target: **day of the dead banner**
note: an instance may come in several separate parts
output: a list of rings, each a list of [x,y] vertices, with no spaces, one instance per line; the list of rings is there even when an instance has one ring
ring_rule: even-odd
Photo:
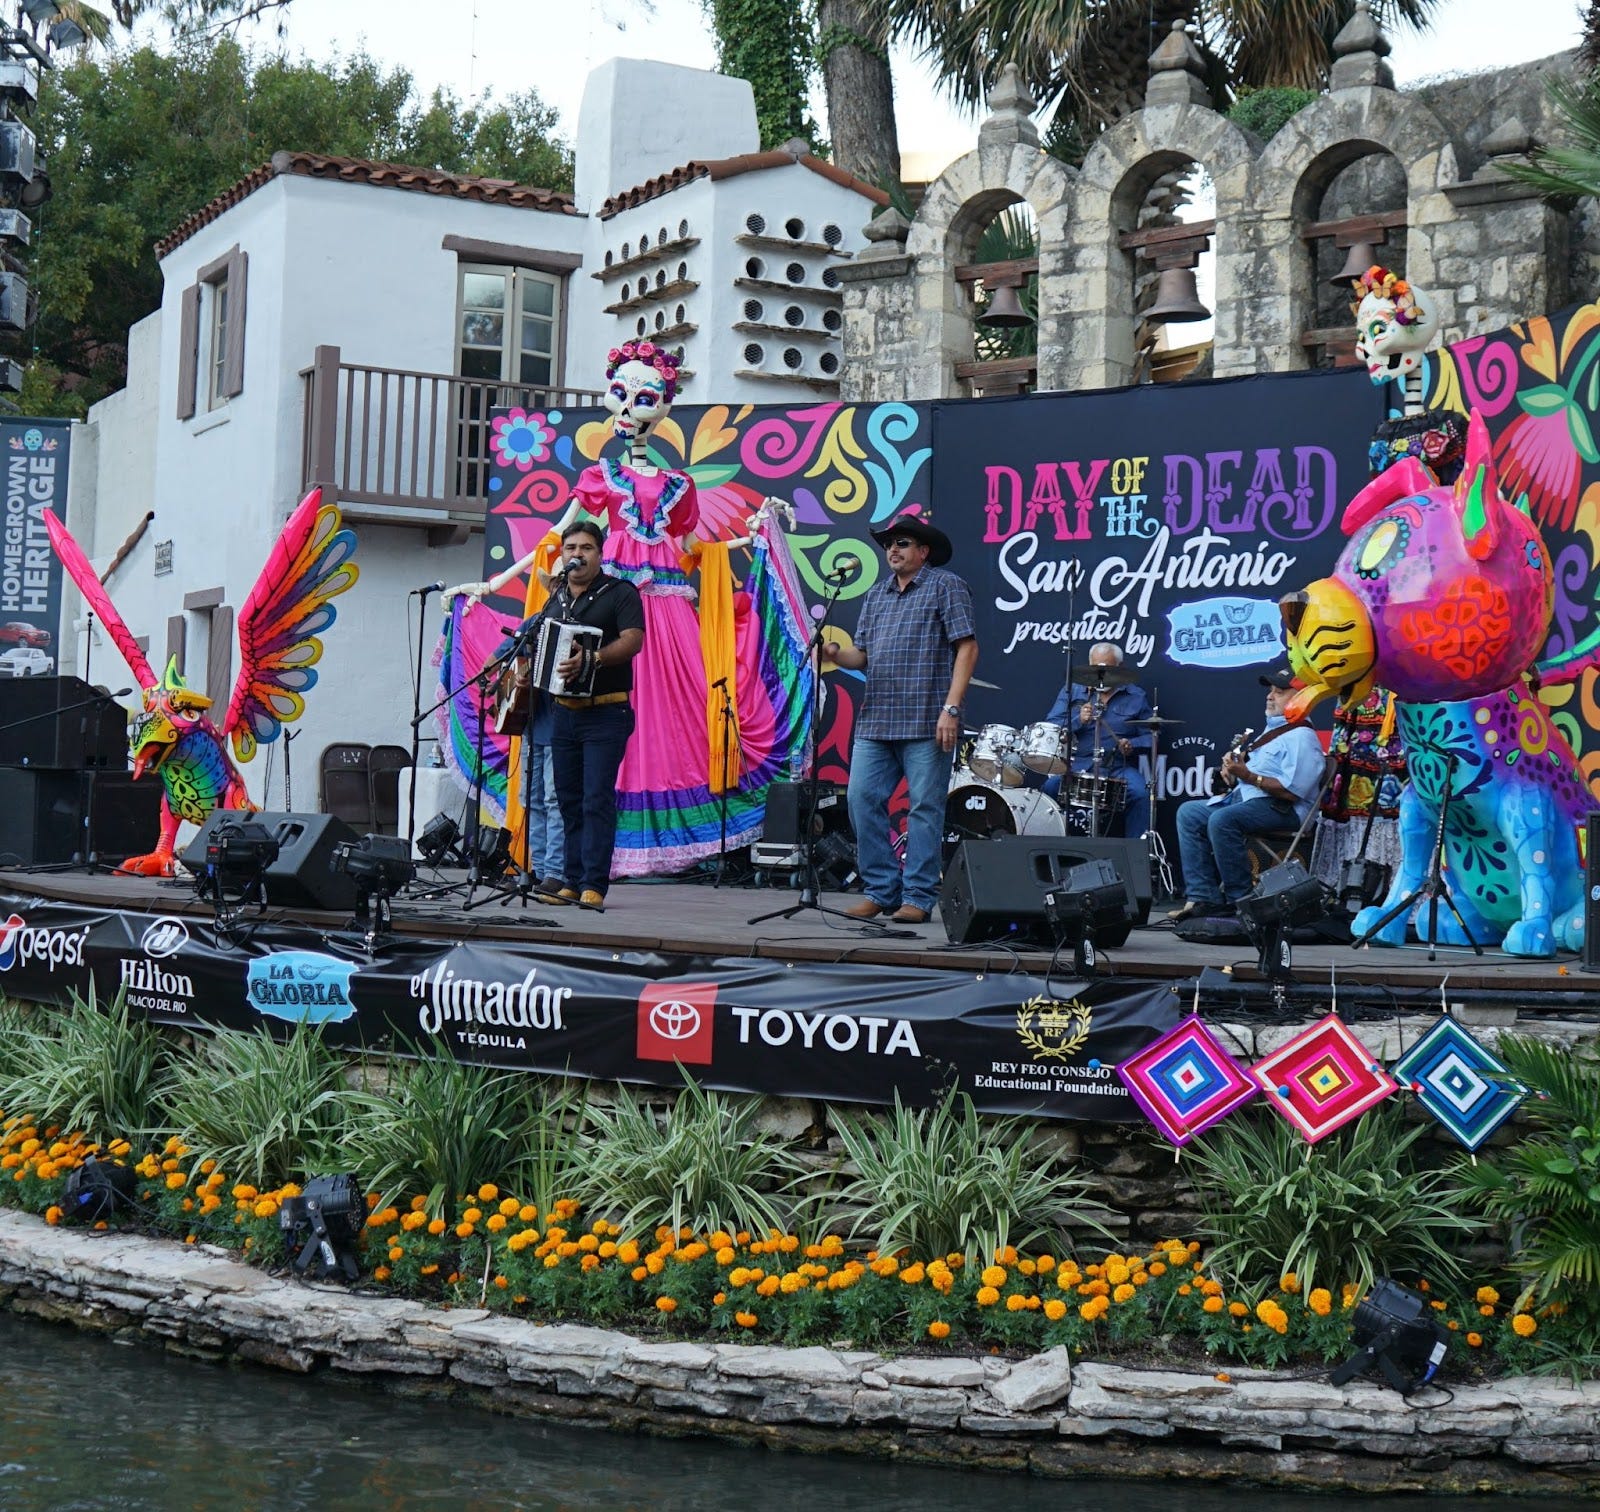
[[[93,986],[103,1002],[122,989],[133,1012],[165,1024],[235,1028],[315,1021],[337,1045],[439,1052],[507,1069],[674,1087],[683,1085],[679,1065],[704,1086],[723,1090],[866,1103],[930,1104],[950,1089],[967,1092],[979,1110],[1100,1121],[1137,1121],[1141,1116],[1113,1069],[1177,1022],[1177,1003],[1169,986],[870,966],[796,965],[763,961],[396,938],[367,951],[361,937],[262,923],[219,935],[211,918],[96,910],[11,896],[0,903],[0,993],[31,1001],[60,1002]]]
[[[1340,513],[1367,478],[1371,432],[1399,398],[1354,369],[1189,384],[966,401],[741,407],[681,403],[653,435],[650,454],[661,467],[684,469],[699,486],[703,535],[737,536],[749,511],[768,493],[792,500],[798,521],[790,545],[818,613],[828,593],[827,575],[842,555],[861,556],[864,569],[846,582],[830,624],[847,632],[884,559],[868,533],[908,507],[927,511],[957,546],[953,566],[975,590],[981,677],[999,689],[973,691],[967,721],[1022,726],[1044,718],[1064,677],[1069,644],[1080,662],[1094,640],[1115,640],[1166,717],[1184,721],[1161,741],[1160,785],[1169,824],[1177,800],[1208,791],[1209,770],[1236,731],[1261,724],[1260,672],[1282,658],[1277,599],[1328,571],[1341,548]],[[1485,416],[1507,493],[1527,492],[1556,571],[1555,652],[1587,632],[1600,579],[1600,307],[1587,306],[1457,343],[1426,359],[1427,403]],[[488,573],[521,556],[565,507],[579,472],[616,443],[602,412],[525,412],[516,453],[495,444],[486,535]],[[1547,695],[1591,779],[1600,773],[1600,713],[1594,672]],[[822,778],[844,778],[862,675],[833,670],[818,745]],[[520,587],[497,604],[509,618],[520,612]]]

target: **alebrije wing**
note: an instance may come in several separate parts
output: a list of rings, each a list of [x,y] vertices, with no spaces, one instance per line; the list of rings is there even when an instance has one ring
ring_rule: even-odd
[[[323,651],[321,636],[337,619],[331,600],[355,584],[359,570],[351,559],[357,546],[354,531],[342,526],[339,508],[322,502],[321,489],[313,489],[291,514],[237,619],[241,668],[222,728],[241,763],[252,759],[258,744],[276,740],[284,726],[297,720],[304,711],[304,693],[318,681],[315,666]]]
[[[484,602],[467,614],[465,597],[455,598],[434,656],[439,675],[434,697],[442,701],[434,713],[441,759],[464,794],[476,790],[482,752],[482,811],[492,825],[504,824],[509,766],[510,738],[496,733],[485,716],[485,705],[493,700],[480,689],[476,674],[503,650],[505,631],[515,623]]]
[[[118,648],[140,687],[147,690],[158,682],[143,652],[106,594],[97,574],[66,527],[47,507],[42,513],[53,549],[90,607]]]

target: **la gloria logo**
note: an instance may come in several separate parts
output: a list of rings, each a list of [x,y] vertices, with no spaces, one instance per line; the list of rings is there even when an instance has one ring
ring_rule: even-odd
[[[279,952],[250,962],[247,980],[248,1001],[261,1013],[293,1022],[342,1022],[352,1017],[356,1011],[350,997],[350,982],[358,967],[353,963],[315,952]]]

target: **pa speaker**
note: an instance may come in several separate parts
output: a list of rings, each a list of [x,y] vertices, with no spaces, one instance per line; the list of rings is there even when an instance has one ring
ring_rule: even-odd
[[[80,780],[78,772],[0,767],[0,853],[8,865],[45,865],[71,862],[81,843]]]
[[[127,714],[111,697],[73,676],[0,677],[0,765],[76,769],[91,767],[125,769],[127,765]]]
[[[1096,937],[1100,945],[1122,945],[1132,927],[1148,923],[1152,894],[1148,852],[1143,839],[1036,836],[998,836],[961,841],[947,868],[940,897],[940,913],[950,943],[965,943],[1018,938],[1048,948],[1054,943],[1044,901],[1046,893],[1062,890],[1072,868],[1100,859],[1111,862],[1123,882],[1132,905],[1133,921]]]
[[[354,882],[347,876],[332,869],[332,850],[342,842],[358,842],[360,837],[346,822],[327,814],[217,809],[210,815],[193,841],[183,850],[179,861],[196,875],[205,869],[207,845],[218,825],[231,820],[252,820],[265,826],[279,842],[279,855],[266,871],[265,890],[268,906],[350,912],[357,902]]]
[[[159,840],[163,784],[158,777],[148,773],[137,782],[128,770],[86,772],[80,779],[86,789],[88,839],[92,853],[99,861],[116,866],[131,856],[151,853]]]
[[[775,782],[768,787],[763,832],[763,844],[797,847],[801,844],[803,818],[810,802],[809,783]],[[848,833],[849,829],[844,786],[835,783],[820,781],[816,785],[816,814],[813,833],[818,836],[835,832]]]
[[[1585,883],[1584,932],[1581,970],[1590,973],[1600,973],[1600,813],[1591,812],[1585,820]]]

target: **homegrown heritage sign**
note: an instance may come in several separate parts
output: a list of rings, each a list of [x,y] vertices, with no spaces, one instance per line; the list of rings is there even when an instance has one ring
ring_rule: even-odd
[[[60,1002],[93,986],[103,1000],[125,989],[130,1010],[163,1024],[241,1029],[305,1020],[320,1025],[333,1044],[432,1053],[517,1070],[674,1087],[683,1085],[681,1067],[706,1087],[771,1095],[924,1106],[955,1088],[985,1111],[1104,1121],[1134,1121],[1142,1117],[1113,1068],[1176,1023],[1177,1001],[1170,985],[849,965],[775,962],[393,937],[368,953],[361,936],[264,923],[222,934],[210,918],[104,911],[13,897],[0,899],[0,991],[23,999]]]
[[[51,508],[59,519],[66,518],[70,436],[70,422],[9,417],[0,419],[0,463],[5,469],[5,512],[3,533],[0,537],[0,654],[19,646],[37,647],[56,661],[62,588],[62,565],[51,547],[42,512]]]

